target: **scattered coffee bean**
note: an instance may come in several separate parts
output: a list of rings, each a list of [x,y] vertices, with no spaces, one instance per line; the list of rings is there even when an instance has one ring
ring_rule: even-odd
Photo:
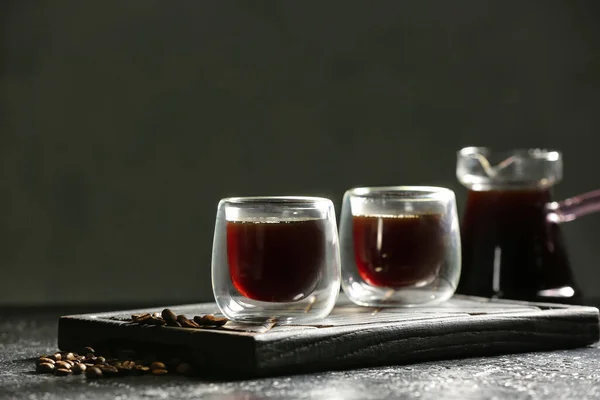
[[[85,372],[87,368],[86,365],[82,364],[77,364],[71,369],[74,374],[78,374],[77,375]]]
[[[167,374],[169,372],[165,369],[154,369],[150,372],[154,375],[159,376],[163,376]]]
[[[203,326],[219,327],[224,325],[228,321],[227,318],[224,318],[216,317],[210,314],[208,314],[201,317],[200,316],[196,316],[195,315],[194,320],[198,325]]]
[[[118,368],[114,367],[115,366],[103,365],[99,365],[101,366],[96,366],[101,369],[102,373],[107,376],[113,376],[118,374],[119,372]]]
[[[177,320],[181,325],[182,327],[189,328],[199,329],[200,327],[197,323],[192,320],[187,319],[184,315],[179,315],[177,316]]]
[[[171,310],[167,308],[163,310],[161,314],[162,318],[168,323],[172,323],[177,322],[177,315]]]
[[[166,369],[166,367],[164,363],[157,361],[155,361],[149,365],[150,369],[154,370],[155,369]]]
[[[100,378],[104,375],[103,374],[101,369],[96,367],[92,367],[87,369],[85,374],[87,378],[95,379],[96,378]]]
[[[152,315],[148,313],[143,314],[133,315],[132,314],[132,318],[133,322],[139,323],[143,323],[148,320],[151,319]]]
[[[47,363],[54,364],[55,362],[54,360],[46,357],[42,357],[37,360],[37,365],[39,365],[43,363]]]
[[[54,364],[52,363],[44,363],[46,362],[39,364],[36,369],[37,372],[42,373],[52,373],[55,368]]]
[[[162,317],[153,315],[146,323],[152,325],[161,326],[166,324],[165,320]]]
[[[57,361],[55,364],[55,366],[56,368],[69,369],[71,368],[71,364],[65,361]]]
[[[102,364],[106,362],[106,359],[104,357],[100,356],[101,357],[96,357],[94,360],[94,364]]]
[[[193,369],[192,365],[179,358],[166,358],[166,362],[159,361],[157,353],[144,353],[145,358],[133,360],[136,356],[135,351],[122,349],[118,352],[113,349],[100,350],[103,356],[98,355],[91,347],[82,349],[87,352],[85,356],[75,353],[63,351],[46,356],[42,356],[36,360],[36,372],[41,373],[53,373],[57,376],[78,375],[84,374],[89,378],[98,378],[104,376],[121,376],[133,374],[137,375],[150,373],[159,376],[168,374],[170,370],[182,375],[189,375]],[[188,327],[199,328],[198,324],[188,319],[183,315],[175,316]],[[164,323],[166,322],[163,317],[155,313],[142,315],[137,318],[144,318],[147,322],[157,318]],[[115,354],[119,354],[119,358],[113,358]]]
[[[66,368],[56,368],[54,372],[56,376],[66,376],[72,374],[71,370]]]
[[[84,354],[92,354],[92,356],[95,352],[95,350],[91,347],[87,346],[89,347],[84,347],[82,352]]]
[[[186,363],[179,363],[176,368],[176,372],[180,374],[187,375],[191,372],[192,368],[190,364]]]

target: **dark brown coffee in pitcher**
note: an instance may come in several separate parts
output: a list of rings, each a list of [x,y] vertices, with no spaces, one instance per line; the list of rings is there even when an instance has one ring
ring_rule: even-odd
[[[559,203],[551,201],[551,187],[562,179],[562,158],[560,152],[534,149],[520,150],[494,155],[488,148],[468,147],[458,152],[457,175],[460,182],[469,189],[461,228],[462,250],[462,271],[457,293],[489,297],[496,297],[523,300],[573,303],[581,301],[581,294],[574,280],[559,223],[570,221],[579,216],[600,210],[600,191],[588,193]]]

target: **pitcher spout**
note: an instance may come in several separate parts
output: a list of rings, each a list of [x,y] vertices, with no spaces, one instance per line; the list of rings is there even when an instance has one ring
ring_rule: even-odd
[[[600,211],[600,190],[595,190],[557,202],[552,202],[547,205],[548,212],[547,217],[548,221],[555,223],[562,223],[572,221],[580,217]]]

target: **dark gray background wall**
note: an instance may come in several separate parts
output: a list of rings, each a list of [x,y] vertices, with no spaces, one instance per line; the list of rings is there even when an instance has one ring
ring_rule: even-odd
[[[313,2],[287,1],[3,1],[1,7],[0,88],[0,304],[123,301],[179,302],[209,299],[212,231],[217,200],[230,195],[298,194],[330,196],[339,208],[344,189],[358,185],[399,184],[437,184],[456,190],[461,210],[465,192],[454,177],[455,151],[464,145],[485,145],[500,148],[535,146],[560,148],[565,154],[565,181],[556,189],[557,199],[600,187],[598,160],[600,113],[600,3],[595,1],[335,1]],[[565,226],[575,272],[583,288],[592,291],[600,284],[600,217],[592,216]]]

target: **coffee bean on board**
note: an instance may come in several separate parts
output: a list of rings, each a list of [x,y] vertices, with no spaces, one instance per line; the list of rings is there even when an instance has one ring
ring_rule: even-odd
[[[151,319],[152,315],[148,313],[144,313],[146,314],[137,314],[132,315],[132,321],[138,323],[144,323],[148,320]]]
[[[196,316],[195,315],[194,320],[197,324],[201,326],[214,327],[219,327],[224,325],[228,321],[227,318],[223,318],[212,316],[214,315],[206,314],[208,315],[200,316]]]
[[[167,308],[163,310],[161,314],[162,318],[168,323],[166,324],[170,323],[177,322],[177,315],[171,310]]]
[[[164,319],[162,317],[153,315],[148,321],[147,319],[147,324],[159,326],[165,325],[166,323]]]
[[[199,329],[200,327],[197,323],[192,320],[186,319],[188,318],[183,315],[179,315],[177,316],[177,320],[181,325],[182,327],[189,328]]]

